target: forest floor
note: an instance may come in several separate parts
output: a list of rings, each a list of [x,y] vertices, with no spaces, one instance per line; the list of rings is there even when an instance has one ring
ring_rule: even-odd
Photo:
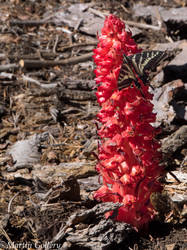
[[[187,112],[185,107],[187,98],[187,73],[187,4],[185,0],[155,1],[116,0],[106,1],[93,0],[87,1],[51,0],[47,1],[15,0],[9,1],[0,1],[0,163],[0,249],[134,249],[164,249],[168,250],[187,249],[187,197],[186,193],[187,179],[186,161],[187,157],[187,128],[186,124]],[[101,181],[95,169],[97,161],[93,153],[97,154],[98,139],[95,122],[99,107],[96,100],[95,93],[93,50],[97,45],[97,35],[103,26],[105,15],[114,14],[123,20],[131,31],[135,42],[143,49],[180,50],[169,64],[161,69],[160,73],[154,78],[152,84],[155,90],[154,102],[156,112],[158,112],[157,125],[162,131],[158,138],[162,143],[167,173],[163,181],[164,193],[155,199],[155,205],[158,215],[148,228],[147,232],[137,232],[127,224],[105,219],[104,215],[107,210],[118,208],[113,204],[99,204],[93,198],[93,192],[101,186]]]

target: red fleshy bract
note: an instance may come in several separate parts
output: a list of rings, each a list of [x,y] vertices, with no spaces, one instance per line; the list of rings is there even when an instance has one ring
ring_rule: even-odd
[[[139,89],[134,86],[128,87],[119,91],[117,85],[119,72],[122,64],[123,54],[130,55],[140,52],[131,36],[131,32],[125,30],[125,24],[118,18],[113,15],[109,15],[106,19],[100,36],[98,45],[94,52],[94,59],[96,66],[95,72],[96,76],[95,80],[98,85],[96,96],[99,104],[101,105],[101,109],[97,116],[101,126],[98,130],[101,142],[99,146],[99,153],[98,157],[99,161],[96,167],[97,171],[102,175],[103,180],[103,184],[100,189],[95,192],[94,196],[97,200],[105,202],[121,202],[123,205],[119,210],[116,220],[129,223],[137,229],[147,225],[150,220],[154,217],[155,213],[154,209],[150,201],[150,197],[153,192],[158,192],[162,189],[158,179],[162,173],[162,167],[160,166],[161,154],[157,151],[160,147],[159,143],[155,140],[156,131],[150,123],[155,122],[156,115],[152,113],[153,107],[150,101],[153,97],[148,91],[148,87],[143,85],[143,83],[139,80],[142,87],[143,96]],[[105,217],[111,216],[112,212],[108,212]]]

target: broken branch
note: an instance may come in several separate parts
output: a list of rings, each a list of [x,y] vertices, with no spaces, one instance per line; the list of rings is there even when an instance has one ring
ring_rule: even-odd
[[[56,61],[44,60],[26,60],[22,59],[19,61],[19,65],[23,68],[31,69],[35,68],[51,67],[61,65],[74,64],[78,63],[83,62],[92,58],[93,54],[92,52],[91,52],[84,55],[70,58]]]

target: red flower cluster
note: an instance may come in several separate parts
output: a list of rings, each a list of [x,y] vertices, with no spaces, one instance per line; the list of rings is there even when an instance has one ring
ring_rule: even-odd
[[[94,59],[96,66],[95,72],[96,76],[96,83],[98,84],[97,95],[98,102],[101,106],[101,109],[97,116],[101,126],[98,131],[100,138],[99,153],[98,157],[99,161],[96,167],[97,171],[102,175],[103,180],[103,184],[101,188],[95,192],[94,196],[97,200],[105,202],[118,202],[123,203],[118,212],[116,220],[129,223],[138,229],[146,225],[153,217],[155,212],[150,200],[150,197],[153,192],[157,192],[161,190],[161,186],[158,180],[163,168],[159,165],[161,156],[158,150],[160,146],[155,139],[156,130],[149,124],[155,122],[156,116],[152,112],[153,106],[150,101],[152,97],[148,91],[148,87],[143,85],[140,79],[139,81],[142,87],[143,97],[139,89],[135,86],[128,87],[119,91],[117,87],[118,76],[122,63],[123,54],[129,55],[140,52],[131,36],[131,32],[125,31],[125,24],[115,16],[111,15],[106,18],[100,37],[98,45],[94,52]],[[105,216],[111,216],[112,211]]]

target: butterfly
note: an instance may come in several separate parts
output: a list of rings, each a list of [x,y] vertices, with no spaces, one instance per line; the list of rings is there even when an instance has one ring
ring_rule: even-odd
[[[168,55],[167,51],[162,51],[154,50],[152,51],[146,51],[129,56],[126,56],[124,53],[123,59],[123,63],[119,74],[118,81],[118,88],[121,89],[125,88],[129,86],[134,82],[135,86],[139,88],[139,90],[141,86],[138,80],[138,78],[146,85],[149,81],[149,74],[150,72],[155,70],[158,65],[165,60],[168,56]]]

